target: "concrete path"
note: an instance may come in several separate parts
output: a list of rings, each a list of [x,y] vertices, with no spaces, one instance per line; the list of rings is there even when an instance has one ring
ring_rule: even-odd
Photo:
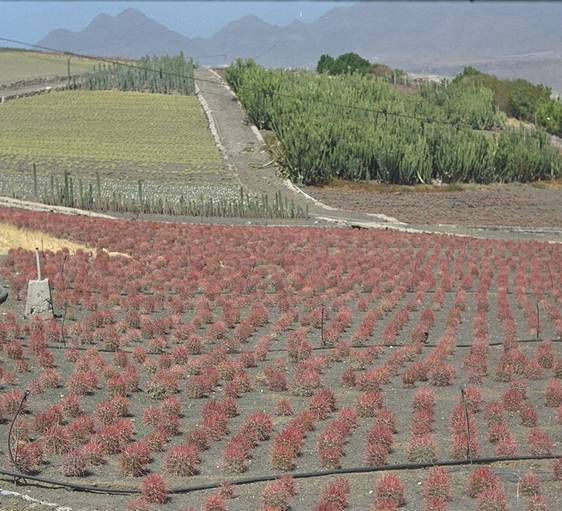
[[[54,212],[69,215],[76,215],[100,218],[111,219],[116,217],[109,215],[87,210],[62,206],[44,204],[44,203],[23,200],[2,196],[0,196],[0,207],[23,209],[34,211],[47,212]]]
[[[58,81],[52,82],[45,82],[26,85],[21,85],[13,88],[11,87],[0,89],[0,101],[7,101],[23,97],[49,92],[55,90],[61,90],[66,88],[66,83]]]
[[[206,107],[215,125],[222,148],[228,163],[238,175],[242,185],[250,191],[257,194],[267,193],[271,196],[278,192],[302,207],[307,207],[312,218],[322,222],[361,228],[373,228],[394,229],[402,231],[436,233],[491,239],[513,239],[547,241],[562,243],[562,230],[552,229],[533,229],[502,227],[467,227],[452,225],[424,225],[406,224],[388,216],[340,210],[327,206],[307,195],[289,181],[279,177],[275,165],[269,165],[264,168],[255,168],[271,162],[272,157],[266,150],[261,134],[248,120],[244,110],[227,84],[214,70],[206,68],[198,68],[196,72],[197,84]]]

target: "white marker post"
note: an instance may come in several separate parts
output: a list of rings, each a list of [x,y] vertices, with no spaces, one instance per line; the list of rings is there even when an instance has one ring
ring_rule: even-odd
[[[25,316],[28,317],[32,315],[36,315],[44,319],[48,319],[53,317],[53,309],[50,285],[48,279],[42,279],[40,256],[39,248],[35,248],[35,256],[37,276],[37,280],[29,280],[28,285],[25,312]]]
[[[37,280],[40,281],[42,280],[41,275],[41,269],[39,253],[39,249],[37,247],[35,250],[36,263],[37,273]]]

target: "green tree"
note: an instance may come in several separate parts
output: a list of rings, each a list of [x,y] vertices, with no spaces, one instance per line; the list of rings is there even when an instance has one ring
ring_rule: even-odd
[[[534,85],[527,81],[519,79],[512,82],[511,101],[514,115],[519,118],[528,120],[534,122],[535,114],[540,103],[550,101],[551,89],[543,85]]]
[[[331,74],[334,63],[334,58],[327,54],[323,54],[320,58],[317,65],[316,69],[317,73],[324,73]]]
[[[316,70],[320,74],[338,75],[356,73],[367,74],[371,69],[371,63],[357,54],[352,52],[340,55],[335,59],[327,54],[323,54],[319,59]]]
[[[356,72],[363,74],[368,73],[371,67],[371,63],[356,53],[350,52],[341,55],[335,59],[332,69],[332,74],[336,75],[343,74],[350,74]]]
[[[524,120],[531,122],[538,122],[539,114],[539,107],[543,110],[550,108],[554,109],[554,116],[556,111],[556,106],[549,107],[543,106],[551,101],[550,97],[552,92],[550,88],[546,86],[533,84],[526,80],[521,79],[513,80],[501,79],[493,75],[486,74],[472,67],[465,67],[462,73],[456,76],[452,81],[453,84],[464,83],[470,83],[483,86],[493,91],[496,105],[509,116]],[[541,124],[549,129],[547,124]]]
[[[540,103],[537,109],[537,123],[551,133],[555,134],[560,137],[562,137],[562,102],[559,100],[550,100]]]

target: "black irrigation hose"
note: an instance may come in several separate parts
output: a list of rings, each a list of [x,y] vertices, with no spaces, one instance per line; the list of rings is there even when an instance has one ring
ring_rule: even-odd
[[[47,484],[61,488],[76,491],[91,493],[98,493],[110,495],[127,495],[140,493],[139,489],[129,488],[121,489],[108,486],[105,487],[92,485],[82,485],[58,481],[43,477],[24,474],[6,470],[0,470],[0,476],[4,476],[18,479],[23,478],[27,481],[33,481]]]
[[[470,424],[468,408],[466,400],[465,391],[462,385],[460,389],[461,393],[462,400],[464,407],[465,418],[467,434],[466,456],[468,460],[472,463],[472,459],[470,453],[471,436],[470,431]]]
[[[27,389],[23,394],[22,398],[20,402],[17,410],[11,422],[8,432],[8,436],[7,441],[8,451],[11,462],[14,467],[19,468],[18,464],[17,455],[17,445],[15,452],[12,448],[12,433],[15,425],[17,421],[18,417],[22,410],[23,406],[29,395],[29,391]]]
[[[397,344],[383,345],[366,345],[350,346],[351,349],[366,349],[378,346],[390,348],[409,346],[414,343],[409,343],[403,344],[398,342]],[[520,343],[533,343],[545,341],[546,339],[516,339],[515,342]],[[330,350],[336,348],[336,346],[322,346],[310,348],[314,351],[321,350]],[[471,348],[474,344],[456,344],[453,348]],[[286,352],[287,348],[273,348],[268,350],[268,352]],[[439,346],[435,344],[421,343],[421,346],[425,348],[434,348]],[[503,346],[505,342],[491,342],[485,346]],[[547,339],[552,342],[562,342],[562,338]]]
[[[100,353],[113,353],[122,352],[132,354],[134,350],[124,349],[112,349],[97,347],[95,345],[87,346],[81,346],[57,345],[47,344],[46,347],[50,349],[66,350],[71,349],[75,349],[81,351],[86,351],[93,347]],[[393,348],[409,346],[414,343],[398,344],[382,345],[378,344],[370,345],[364,345],[350,346],[350,349],[368,349],[376,346],[380,346],[384,348]],[[313,351],[335,350],[338,346],[319,346],[310,348]],[[516,339],[515,342],[520,343],[533,343],[545,341],[546,339]],[[288,352],[288,348],[270,348],[267,353]],[[471,348],[474,344],[456,344],[453,348]],[[439,346],[435,344],[422,343],[421,346],[425,348],[434,348]],[[485,346],[503,346],[505,342],[491,342]],[[148,351],[146,355],[160,355],[165,352],[160,352]],[[562,342],[562,338],[556,338],[547,340],[551,342]],[[22,347],[30,348],[27,343],[21,343]],[[193,354],[189,356],[200,356],[206,353]],[[1,344],[8,344],[4,340]]]
[[[168,494],[184,494],[220,488],[225,481],[235,486],[242,486],[276,480],[284,476],[290,476],[296,479],[307,479],[326,476],[394,471],[419,470],[436,466],[461,466],[481,464],[489,464],[501,462],[551,460],[562,458],[562,455],[540,455],[536,456],[486,457],[473,459],[451,460],[444,460],[433,463],[410,463],[387,465],[354,467],[316,471],[266,475],[230,480],[226,479],[221,481],[171,489]],[[24,478],[28,480],[49,484],[57,487],[74,491],[112,495],[128,495],[141,493],[138,488],[120,488],[108,486],[83,485],[59,481],[37,476],[31,476],[5,470],[0,470],[0,475],[11,477]]]
[[[96,351],[100,353],[112,353],[123,352],[131,354],[133,353],[133,350],[121,349],[110,349],[98,347],[94,344],[87,346],[78,346],[60,345],[46,344],[45,347],[49,349],[66,350],[75,349],[81,351],[87,351],[92,348],[96,348]],[[147,352],[146,355],[159,355],[165,352]],[[20,343],[22,347],[30,348],[29,344],[25,343]],[[7,344],[7,342],[5,341],[0,344]]]
[[[7,289],[6,289],[0,285],[0,305],[4,303],[6,301],[8,297],[8,293]]]
[[[516,339],[515,342],[518,343],[533,343],[545,341],[547,339],[533,338],[531,339]],[[471,348],[474,344],[456,344],[453,348]],[[485,346],[503,346],[505,342],[490,342]],[[562,338],[555,338],[553,339],[548,339],[551,342],[562,342]],[[437,345],[433,344],[423,344],[424,347],[437,347]],[[405,346],[402,344],[398,345],[393,346]]]

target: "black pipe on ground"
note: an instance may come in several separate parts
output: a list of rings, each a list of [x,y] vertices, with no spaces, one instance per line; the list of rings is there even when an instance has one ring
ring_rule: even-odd
[[[438,466],[464,466],[490,464],[503,462],[524,461],[551,460],[562,458],[562,455],[543,455],[535,456],[490,457],[456,460],[444,460],[433,463],[411,463],[377,466],[355,467],[332,469],[320,471],[303,472],[258,476],[231,480],[227,479],[215,482],[171,489],[168,494],[183,494],[215,489],[219,488],[223,482],[228,482],[234,486],[242,486],[276,480],[284,476],[290,476],[296,479],[307,479],[326,476],[397,471],[416,470]],[[141,493],[138,488],[121,488],[108,486],[90,485],[83,485],[53,480],[48,478],[23,474],[5,470],[0,470],[0,475],[21,480],[40,482],[67,490],[112,495],[129,495]]]
[[[114,349],[109,349],[101,347],[97,347],[93,344],[89,346],[73,346],[62,344],[58,345],[48,344],[44,347],[51,349],[63,350],[74,349],[81,351],[86,351],[95,346],[99,353],[110,353],[123,352],[132,354],[133,350],[124,348]],[[411,345],[409,344],[398,343],[390,345],[366,345],[350,346],[351,349],[367,349],[376,346],[380,346],[384,348],[393,348]],[[516,339],[515,343],[535,343],[547,340],[554,343],[562,342],[562,338],[556,338],[552,339]],[[323,351],[334,350],[337,346],[319,346],[310,348],[313,351]],[[267,353],[288,352],[287,348],[270,348]],[[452,348],[471,348],[473,344],[456,344]],[[497,346],[503,346],[504,342],[489,342],[486,346],[490,347]],[[432,348],[437,347],[437,344],[421,343],[422,348]],[[161,355],[163,352],[148,351],[146,355]],[[29,348],[28,343],[21,343],[22,347]],[[200,356],[198,355],[189,355],[192,356]],[[203,356],[205,353],[201,353]]]
[[[8,292],[5,288],[0,285],[0,305],[4,303],[7,300],[8,296]]]

